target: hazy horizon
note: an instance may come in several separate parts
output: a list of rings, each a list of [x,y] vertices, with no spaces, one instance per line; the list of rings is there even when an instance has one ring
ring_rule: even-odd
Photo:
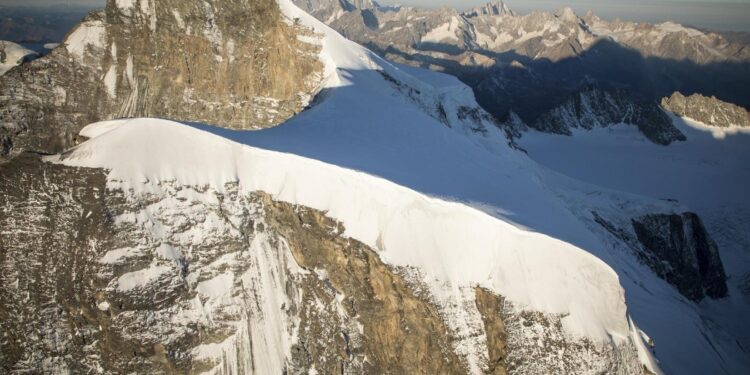
[[[524,15],[535,10],[552,11],[566,7],[574,9],[580,16],[590,10],[604,19],[610,19],[618,18],[629,21],[657,23],[671,20],[680,23],[696,27],[722,31],[741,31],[750,32],[750,0],[721,1],[701,0],[638,0],[626,1],[604,0],[568,0],[564,1],[544,0],[506,0],[505,3],[513,10]],[[466,9],[485,4],[489,0],[379,0],[380,4],[389,5],[398,4],[430,8],[449,7],[460,9]]]
[[[581,15],[590,9],[604,19],[620,18],[627,21],[646,22],[661,22],[669,20],[696,27],[720,31],[741,31],[750,32],[750,0],[736,0],[732,1],[720,0],[638,0],[625,2],[612,0],[568,0],[564,1],[544,0],[507,0],[506,3],[515,11],[524,14],[537,10],[551,11],[569,6]],[[484,4],[488,0],[378,0],[383,5],[399,4],[430,8],[448,7],[464,9]],[[3,0],[3,6],[41,6],[60,5],[97,7],[105,4],[106,0]]]

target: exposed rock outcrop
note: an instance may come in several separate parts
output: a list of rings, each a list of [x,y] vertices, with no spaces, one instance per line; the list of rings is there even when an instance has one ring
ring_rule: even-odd
[[[451,336],[435,305],[415,291],[404,279],[382,263],[370,248],[342,236],[343,228],[319,212],[273,201],[263,193],[245,195],[230,187],[228,194],[167,184],[161,186],[165,195],[133,195],[105,188],[106,171],[65,167],[41,162],[37,156],[25,153],[2,167],[1,188],[0,278],[0,321],[4,334],[0,348],[0,370],[9,371],[136,373],[199,373],[211,370],[224,374],[297,372],[344,373],[465,373],[465,365],[451,347]]]
[[[684,296],[694,301],[700,301],[707,296],[715,299],[725,297],[728,292],[725,273],[718,247],[705,228],[699,216],[691,211],[680,214],[666,213],[652,214],[631,218],[629,222],[617,221],[614,217],[606,218],[593,211],[594,221],[632,250],[641,263],[647,266],[658,276],[672,285]]]
[[[645,251],[644,261],[660,276],[676,287],[684,295],[692,300],[699,301],[705,297],[716,298],[726,297],[728,291],[726,283],[726,277],[717,245],[710,237],[698,216],[693,213],[685,213],[681,215],[674,214],[666,215],[650,215],[631,220],[638,240]]]
[[[672,96],[663,98],[661,102],[662,107],[682,117],[686,117],[708,125],[725,128],[734,126],[737,127],[750,127],[750,113],[745,109],[736,105],[722,101],[713,96],[707,97],[700,94],[694,94],[686,97],[681,92],[674,92]]]
[[[197,1],[145,0],[121,1],[109,0],[105,10],[92,13],[70,32],[63,44],[47,56],[12,71],[0,78],[0,136],[11,145],[2,149],[0,157],[14,151],[29,149],[45,152],[57,152],[75,144],[77,134],[81,127],[94,121],[118,117],[147,116],[211,123],[230,128],[245,129],[268,127],[279,123],[306,107],[321,81],[322,64],[318,60],[319,46],[302,40],[316,39],[307,30],[283,18],[274,0],[237,1],[225,0]]]
[[[476,288],[476,304],[477,308],[481,314],[487,336],[488,356],[488,361],[485,373],[489,374],[506,375],[508,362],[507,332],[503,319],[497,319],[497,317],[502,317],[505,309],[505,302],[503,298],[494,294],[487,290],[482,288]]]
[[[739,288],[741,292],[746,299],[750,300],[750,272],[745,272],[747,273],[743,274],[740,280],[739,284]]]
[[[507,15],[516,16],[515,12],[510,9],[504,2],[500,1],[501,2],[488,2],[483,6],[472,9],[463,13],[464,16],[468,17],[489,16],[494,16]]]
[[[621,90],[604,90],[591,86],[587,86],[557,107],[539,117],[531,126],[540,131],[560,134],[571,135],[574,128],[593,129],[622,123],[636,126],[643,135],[656,144],[667,145],[673,142],[686,140],[685,136],[672,123],[671,119],[655,104],[632,98],[628,93]]]

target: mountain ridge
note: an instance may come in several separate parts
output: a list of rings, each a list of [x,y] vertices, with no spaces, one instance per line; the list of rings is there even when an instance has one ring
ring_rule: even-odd
[[[511,12],[487,12],[469,18],[459,10],[443,9],[432,10],[409,7],[386,11],[370,10],[365,23],[362,13],[355,11],[337,15],[335,19],[320,18],[342,33],[393,61],[449,73],[458,77],[473,89],[481,105],[494,116],[504,120],[512,112],[532,126],[539,116],[560,105],[572,95],[582,90],[581,82],[598,85],[604,90],[627,89],[634,102],[651,102],[655,104],[675,91],[712,95],[741,106],[750,106],[750,99],[743,87],[750,85],[750,51],[745,43],[729,40],[717,33],[702,31],[670,22],[655,24],[604,20],[591,13],[579,17],[570,9],[562,9],[556,12],[534,12],[522,15]],[[496,7],[506,9],[500,2]]]
[[[705,124],[722,128],[745,127],[750,127],[750,114],[744,108],[728,103],[719,100],[715,97],[705,97],[699,94],[694,94],[687,97],[678,92],[674,92],[670,97],[663,98],[661,103],[662,107],[682,117],[687,117],[701,122]]]
[[[285,0],[277,3],[281,23],[294,28],[290,37],[306,44],[290,56],[318,62],[314,96],[301,112],[285,114],[281,124],[252,131],[216,120],[136,118],[95,122],[75,131],[80,143],[50,156],[16,153],[0,167],[0,221],[11,230],[0,232],[0,259],[3,305],[0,309],[4,331],[12,333],[1,341],[0,366],[5,369],[79,370],[216,373],[343,372],[577,373],[720,373],[749,367],[741,346],[750,338],[741,318],[748,309],[738,278],[748,266],[742,245],[747,239],[746,203],[736,199],[750,180],[739,166],[746,157],[742,133],[720,141],[674,115],[667,120],[687,139],[664,146],[648,141],[636,127],[621,123],[583,128],[581,120],[572,121],[567,138],[525,128],[512,111],[504,123],[481,108],[472,89],[450,76],[389,61],[351,41]],[[208,50],[209,67],[229,61],[221,27],[220,16],[192,19],[182,7],[198,6],[202,16],[210,13],[200,1],[170,3],[153,17],[140,3],[108,9],[140,33],[161,29],[166,15],[170,33],[189,36],[187,25],[200,25],[197,44],[221,41]],[[109,66],[90,58],[100,47],[87,42],[64,44],[57,53],[73,54],[101,68],[77,76],[104,80]],[[217,0],[214,15],[231,13],[240,2]],[[666,241],[680,256],[664,256],[654,244]],[[435,39],[460,28],[460,21],[432,33]],[[71,40],[90,41],[92,33],[84,32]],[[711,262],[695,265],[693,260],[706,257]],[[127,57],[122,79],[128,81]]]
[[[477,105],[470,90],[453,78],[389,63],[311,18],[286,1],[278,2],[286,17],[311,27],[320,39],[324,93],[313,106],[281,125],[258,133],[154,119],[115,120],[86,126],[81,132],[86,141],[58,155],[44,158],[66,175],[82,168],[95,168],[95,174],[107,173],[103,196],[115,213],[114,231],[128,237],[128,242],[102,243],[86,255],[87,262],[113,262],[113,269],[94,267],[105,286],[92,302],[69,307],[91,311],[74,331],[90,340],[101,337],[95,322],[102,318],[129,333],[124,339],[135,349],[108,363],[91,356],[91,367],[121,363],[144,371],[193,362],[202,371],[229,368],[229,372],[245,372],[247,362],[272,373],[291,368],[329,368],[325,361],[310,359],[303,353],[328,353],[296,328],[306,314],[326,314],[308,327],[313,332],[345,332],[339,348],[359,355],[347,356],[347,369],[367,367],[366,357],[382,355],[368,350],[377,329],[388,329],[391,345],[384,348],[382,365],[413,366],[423,369],[458,360],[463,371],[476,374],[489,365],[485,321],[496,322],[505,315],[509,364],[527,373],[575,368],[584,371],[614,367],[625,373],[655,365],[628,318],[623,293],[614,271],[595,256],[569,243],[527,230],[466,205],[432,197],[411,189],[470,160],[479,162],[479,169],[465,171],[465,178],[435,187],[467,197],[468,187],[486,173],[484,168],[508,168],[525,162],[518,151],[508,146],[506,135]],[[377,297],[402,283],[371,256],[375,254],[413,283],[410,289],[431,297],[427,306],[397,287],[398,304],[439,312],[430,333],[443,324],[451,339],[440,342],[440,335],[411,334],[410,338],[439,346],[414,347],[414,352],[444,360],[404,361],[396,343],[404,332],[421,332],[418,323],[406,323],[403,306],[384,317],[388,325],[375,327],[365,320],[372,289]],[[295,288],[294,278],[342,262],[340,252],[314,254],[295,244],[294,235],[321,250],[320,236],[340,237],[338,245],[359,241],[373,251],[354,256],[346,270],[354,273],[364,255],[373,268],[364,289],[352,289],[335,276],[311,276],[310,285],[323,285],[328,280],[347,295],[324,298],[323,290]],[[276,228],[284,231],[292,218],[303,216],[298,228],[290,228],[284,240],[266,232],[275,228],[263,223],[252,203],[256,191],[269,191],[274,200],[284,201]],[[530,177],[522,173],[517,194],[535,194],[549,203],[556,202]],[[13,325],[16,345],[45,348],[45,341],[20,334],[27,325]],[[3,207],[47,206],[46,194],[26,196],[20,191],[18,202]],[[22,356],[54,357],[53,370],[70,366],[56,351],[21,351]],[[561,360],[539,352],[529,334],[567,353]],[[317,309],[314,303],[296,304],[300,295],[319,294],[333,307]],[[175,333],[154,339],[145,323],[149,315],[162,322],[158,328]],[[23,290],[34,286],[14,272],[4,276]],[[389,148],[391,157],[402,159],[402,163],[384,163],[374,156]],[[307,220],[322,221],[308,238],[300,229]],[[439,147],[443,148],[440,166],[425,164]],[[415,162],[426,167],[424,174],[405,173]],[[309,207],[337,221],[302,214]],[[523,218],[529,221],[545,210],[541,204]],[[119,259],[144,259],[123,270]],[[555,209],[545,217],[568,217],[565,210]],[[205,339],[190,341],[196,325]],[[15,241],[14,251],[24,252],[28,243]],[[565,293],[552,293],[552,285],[567,285]],[[65,177],[54,182],[78,192],[77,185],[65,185]],[[491,294],[477,293],[475,283],[483,284]],[[481,159],[499,160],[503,155],[509,163],[491,164]],[[403,147],[420,139],[423,149]],[[541,253],[522,250],[533,243]],[[486,314],[488,304],[496,306],[491,316]],[[471,231],[473,246],[464,247]],[[287,251],[300,251],[294,261]],[[95,349],[77,346],[82,354]],[[505,251],[486,251],[500,245]],[[512,267],[520,261],[530,267]],[[224,259],[222,251],[233,251]]]

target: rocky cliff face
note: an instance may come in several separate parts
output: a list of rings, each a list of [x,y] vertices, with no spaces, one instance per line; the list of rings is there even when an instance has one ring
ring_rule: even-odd
[[[76,143],[75,136],[82,126],[93,121],[117,117],[152,116],[219,124],[226,127],[240,129],[261,128],[277,124],[303,109],[320,84],[322,67],[317,58],[319,46],[302,41],[312,39],[310,33],[297,25],[285,23],[274,0],[242,1],[218,0],[202,2],[155,0],[111,1],[104,11],[94,12],[71,31],[62,45],[47,56],[13,71],[0,79],[0,133],[4,146],[0,151],[0,156],[25,149],[55,153]]]
[[[483,6],[472,9],[463,13],[464,16],[469,17],[490,16],[494,16],[507,15],[514,16],[515,14],[505,3],[501,2],[489,2]]]
[[[682,295],[694,301],[700,301],[706,297],[715,299],[725,297],[728,292],[725,273],[718,247],[705,228],[700,218],[695,213],[688,212],[680,214],[651,214],[631,219],[630,228],[609,221],[596,213],[594,215],[596,222],[613,235],[629,246],[641,262],[646,265],[660,277],[677,288]]]
[[[667,145],[673,142],[686,140],[685,136],[673,125],[670,118],[655,104],[634,99],[627,93],[621,90],[605,90],[590,86],[584,88],[559,106],[544,114],[535,122],[531,126],[540,131],[560,134],[571,135],[574,128],[593,129],[622,123],[636,126],[643,135],[656,144]]]
[[[726,277],[717,246],[710,237],[698,216],[692,213],[686,213],[681,215],[651,215],[632,220],[632,224],[638,239],[646,253],[648,265],[659,275],[678,288],[682,294],[693,300],[699,301],[706,296],[713,298],[725,297],[727,293]]]
[[[679,116],[690,118],[708,125],[725,128],[730,127],[750,127],[750,113],[745,109],[736,105],[722,101],[714,97],[708,97],[698,94],[694,94],[686,97],[679,92],[674,92],[671,97],[666,97],[662,99],[661,104],[663,108],[674,113]]]
[[[0,341],[0,369],[5,372],[192,373],[236,374],[257,373],[472,373],[515,374],[554,373],[597,373],[634,374],[643,372],[632,345],[597,343],[564,334],[560,316],[525,310],[484,289],[466,289],[461,304],[442,305],[420,284],[418,273],[385,265],[374,250],[342,235],[344,228],[319,211],[274,201],[264,193],[243,193],[231,185],[223,194],[206,188],[163,182],[139,193],[112,188],[103,170],[65,167],[41,161],[37,155],[22,154],[0,168],[0,270],[0,321],[4,334]],[[459,330],[444,317],[458,309],[475,318]]]

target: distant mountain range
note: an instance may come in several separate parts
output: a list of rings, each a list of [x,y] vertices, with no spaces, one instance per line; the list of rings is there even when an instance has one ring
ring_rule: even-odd
[[[41,43],[62,41],[65,35],[89,12],[95,8],[94,6],[67,6],[63,5],[49,6],[11,7],[0,5],[0,40],[6,40],[16,42],[30,42]]]
[[[740,33],[729,37],[668,22],[653,24],[603,20],[592,13],[580,16],[568,9],[519,15],[502,2],[464,11],[444,8],[435,10],[409,7],[379,7],[376,3],[367,2],[362,6],[344,1],[299,1],[298,4],[346,36],[395,61],[454,74],[473,88],[478,100],[486,110],[501,119],[507,119],[512,111],[532,127],[538,118],[563,103],[580,90],[587,90],[593,85],[604,91],[626,90],[634,101],[658,104],[661,98],[678,91],[688,94],[699,93],[712,96],[745,107],[750,107],[750,48]]]

